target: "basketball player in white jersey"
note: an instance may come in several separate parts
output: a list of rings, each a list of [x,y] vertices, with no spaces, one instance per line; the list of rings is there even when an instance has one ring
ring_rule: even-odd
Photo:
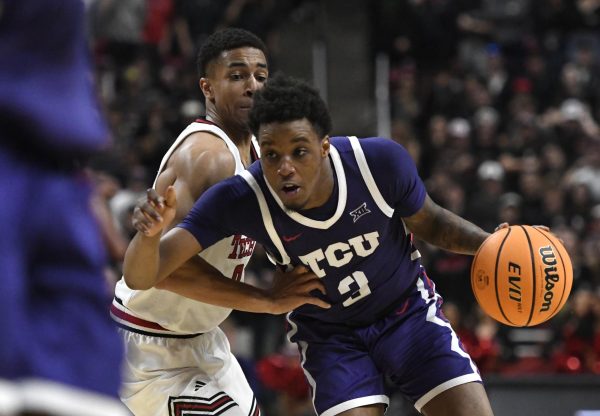
[[[121,399],[136,416],[173,416],[194,414],[211,415],[252,416],[261,414],[256,399],[237,361],[231,352],[228,341],[218,325],[227,318],[233,308],[254,312],[285,313],[305,303],[327,306],[324,302],[308,294],[313,289],[324,290],[316,276],[301,267],[284,276],[279,274],[279,282],[270,292],[243,284],[244,269],[257,243],[241,234],[225,238],[213,245],[155,288],[129,288],[122,278],[117,284],[111,314],[121,329],[126,348],[126,354]],[[183,219],[199,196],[210,186],[241,171],[259,156],[247,124],[254,93],[267,81],[268,69],[264,43],[254,35],[242,29],[227,29],[214,34],[207,39],[198,55],[199,85],[205,97],[206,117],[194,121],[180,134],[164,157],[154,184],[154,189],[162,194],[168,186],[174,185],[179,203],[176,216]],[[202,289],[186,297],[177,294],[179,283],[187,279],[203,279]]]

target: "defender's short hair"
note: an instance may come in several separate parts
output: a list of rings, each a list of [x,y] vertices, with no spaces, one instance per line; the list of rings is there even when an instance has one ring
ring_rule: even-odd
[[[305,82],[292,77],[278,74],[268,80],[265,86],[255,94],[254,100],[249,119],[249,126],[257,138],[259,125],[274,122],[287,122],[306,118],[313,126],[318,135],[322,137],[328,134],[332,128],[331,118],[326,105],[316,89]]]
[[[218,31],[210,35],[203,44],[200,49],[197,56],[197,68],[199,77],[205,77],[208,65],[224,51],[226,51],[242,47],[252,47],[261,50],[267,57],[267,48],[262,40],[252,33],[246,30],[238,28],[227,28]]]

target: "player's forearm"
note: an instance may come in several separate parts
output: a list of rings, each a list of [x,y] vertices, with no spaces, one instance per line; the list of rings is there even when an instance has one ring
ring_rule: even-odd
[[[405,218],[405,222],[410,231],[414,233],[415,237],[446,250],[463,254],[474,254],[489,234],[474,224],[436,204],[427,196],[423,207],[418,213],[410,217]]]
[[[159,262],[160,260],[159,254],[160,234],[152,237],[145,237],[142,233],[138,232],[131,241],[126,251],[123,266],[123,271],[124,279],[130,289],[141,290],[145,290],[154,286],[158,281]]]
[[[156,288],[170,291],[194,300],[209,304],[242,311],[261,313],[273,313],[274,305],[268,291],[250,285],[245,283],[233,281],[217,272],[210,274],[203,270],[202,272],[193,277],[186,276],[175,274],[168,277],[156,285]]]
[[[428,242],[446,250],[462,254],[474,254],[489,234],[476,225],[449,211],[441,208],[443,211],[437,216],[431,225],[430,232],[424,237],[428,238],[419,237]]]

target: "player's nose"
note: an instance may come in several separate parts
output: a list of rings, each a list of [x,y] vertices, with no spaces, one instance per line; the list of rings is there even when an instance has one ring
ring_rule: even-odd
[[[245,91],[246,95],[251,96],[259,89],[259,83],[257,79],[253,76],[249,76],[246,82],[246,89]]]
[[[295,168],[293,164],[288,158],[283,158],[279,166],[277,171],[278,175],[282,176],[283,177],[288,177],[294,174],[295,172]]]

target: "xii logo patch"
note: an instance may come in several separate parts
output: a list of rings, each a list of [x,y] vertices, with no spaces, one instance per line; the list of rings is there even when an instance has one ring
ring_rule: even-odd
[[[355,223],[363,216],[371,212],[367,207],[365,202],[363,202],[359,207],[348,213],[353,217],[353,222]]]

